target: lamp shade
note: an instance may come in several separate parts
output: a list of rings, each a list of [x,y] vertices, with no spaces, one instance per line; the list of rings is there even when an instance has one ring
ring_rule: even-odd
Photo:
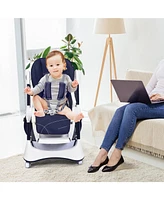
[[[99,34],[118,34],[125,33],[124,20],[121,18],[99,18],[95,20],[94,29],[94,33]]]

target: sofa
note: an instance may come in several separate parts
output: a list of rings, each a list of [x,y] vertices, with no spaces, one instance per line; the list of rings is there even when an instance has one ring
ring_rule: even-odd
[[[134,132],[132,136],[128,142],[126,146],[145,153],[150,154],[157,157],[164,158],[164,119],[147,119],[149,120],[145,120],[138,122]],[[90,119],[92,128],[92,132],[94,136],[99,133],[105,134],[105,133],[114,113],[116,109],[124,104],[124,103],[119,102],[119,100],[114,100],[112,103],[100,105],[97,106],[88,111],[88,115]],[[126,74],[125,79],[134,80],[142,80],[145,86],[147,84],[150,79],[152,75],[152,72],[141,71],[133,70],[127,70]]]

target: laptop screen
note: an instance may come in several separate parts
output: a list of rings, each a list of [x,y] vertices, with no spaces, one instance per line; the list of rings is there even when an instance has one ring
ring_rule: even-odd
[[[142,81],[136,80],[111,80],[113,86],[120,101],[123,102],[127,102],[131,103],[138,102],[149,104],[151,103],[150,99],[144,86]]]

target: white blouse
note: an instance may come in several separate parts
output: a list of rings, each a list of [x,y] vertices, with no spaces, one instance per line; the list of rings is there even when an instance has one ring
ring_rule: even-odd
[[[154,94],[157,94],[164,95],[164,60],[161,60],[158,65],[149,82],[146,87],[146,89],[148,93],[149,97],[150,96]]]

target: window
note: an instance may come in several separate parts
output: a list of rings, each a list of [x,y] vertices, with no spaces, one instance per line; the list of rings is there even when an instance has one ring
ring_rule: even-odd
[[[14,19],[10,18],[11,19],[0,19],[0,25],[1,29],[0,36],[0,42],[1,46],[0,53],[0,84],[1,88],[0,103],[0,114],[9,113],[20,111],[19,99],[23,100],[22,99],[19,93],[23,94],[23,90],[24,84],[22,81],[23,74],[20,74],[24,72],[25,66],[21,66],[17,67],[17,58],[23,55],[16,55],[16,46],[17,45],[15,38],[15,30]],[[24,29],[23,33],[24,41],[20,41],[20,43],[25,43],[25,52],[28,52],[24,62],[28,62],[26,58],[32,58],[34,54],[39,52],[49,46],[53,48],[58,48],[63,44],[61,40],[65,37],[66,33],[66,18],[56,19],[51,19],[47,18],[45,19],[39,18],[35,19],[29,18],[24,18]],[[21,83],[18,88],[18,79]],[[22,77],[18,77],[18,71],[20,76]],[[21,30],[16,30],[17,31]]]
[[[26,44],[27,56],[29,58],[33,57],[36,53],[38,53],[42,50],[50,46],[53,48],[58,48],[63,44],[61,40],[65,37],[66,33],[66,18],[51,19],[49,18],[36,18],[38,19],[30,18],[26,18],[24,19],[25,29],[25,40]]]
[[[0,87],[1,85],[0,94],[1,92],[0,99],[0,114],[17,112],[19,109],[18,83],[17,68],[16,53],[15,38],[14,19],[0,19],[0,25],[1,29],[0,36],[0,42],[1,46],[0,51]]]

